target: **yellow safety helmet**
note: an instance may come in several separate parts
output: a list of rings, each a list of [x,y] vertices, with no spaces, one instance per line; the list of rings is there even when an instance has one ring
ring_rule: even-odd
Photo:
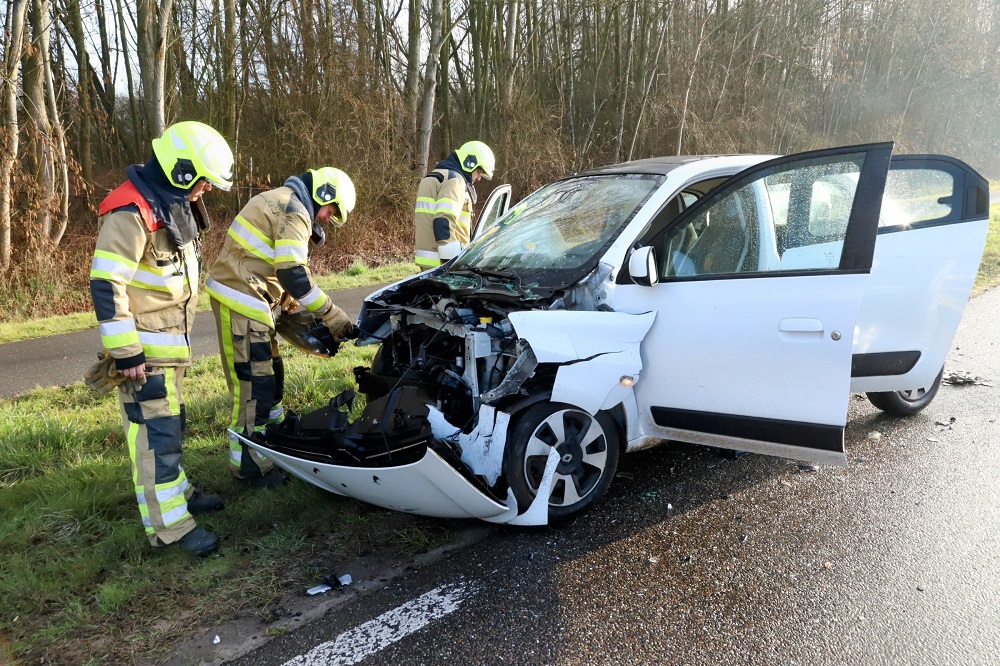
[[[455,151],[464,170],[471,173],[477,169],[481,169],[484,177],[488,180],[492,178],[495,165],[495,158],[493,152],[485,143],[478,141],[468,141]]]
[[[321,206],[335,203],[340,213],[339,219],[333,223],[339,228],[345,223],[356,204],[356,192],[354,184],[348,175],[340,169],[329,167],[323,167],[316,170],[310,170],[312,177],[312,196],[315,202]]]
[[[183,121],[168,127],[162,136],[152,141],[153,152],[164,173],[173,185],[182,189],[190,189],[200,178],[204,178],[214,186],[227,191],[231,189],[233,183],[234,159],[232,150],[221,134],[211,127],[203,123],[195,121]]]

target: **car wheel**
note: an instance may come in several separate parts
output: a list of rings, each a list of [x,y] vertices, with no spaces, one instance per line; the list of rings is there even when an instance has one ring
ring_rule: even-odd
[[[620,450],[618,428],[609,414],[600,411],[595,417],[584,410],[562,403],[542,402],[526,410],[513,425],[505,452],[505,466],[508,482],[521,510],[527,509],[537,494],[550,450],[555,447],[561,457],[555,471],[549,501],[549,523],[556,523],[568,521],[593,505],[606,491],[615,473]]]
[[[900,416],[914,415],[928,406],[934,398],[940,386],[943,376],[943,368],[930,385],[926,387],[907,391],[887,392],[872,392],[865,394],[870,402],[878,409],[889,414]]]

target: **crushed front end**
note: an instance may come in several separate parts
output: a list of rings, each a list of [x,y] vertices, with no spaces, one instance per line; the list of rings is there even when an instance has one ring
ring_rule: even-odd
[[[332,399],[327,406],[301,416],[291,411],[282,423],[268,427],[262,440],[243,440],[291,473],[322,488],[391,509],[439,517],[471,517],[499,522],[517,522],[518,504],[510,495],[502,470],[502,458],[512,406],[531,397],[529,381],[544,382],[529,343],[517,336],[508,315],[524,307],[522,294],[494,284],[496,294],[484,293],[478,279],[426,280],[421,276],[370,296],[358,321],[369,342],[382,342],[371,366],[354,368],[357,385],[366,398],[366,406],[358,420],[348,420],[356,396],[351,388]],[[544,524],[544,507],[525,513],[521,519]],[[475,298],[453,296],[455,286],[477,293]]]

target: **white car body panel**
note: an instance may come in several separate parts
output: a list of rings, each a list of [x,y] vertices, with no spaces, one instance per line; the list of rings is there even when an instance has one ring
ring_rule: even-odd
[[[627,400],[629,396],[634,394],[634,387],[621,384],[622,377],[630,377],[633,381],[639,378],[642,365],[638,342],[623,351],[599,355],[588,360],[561,366],[557,372],[552,392],[552,401],[575,405],[595,415],[600,411],[609,409]]]
[[[883,233],[878,236],[870,279],[861,303],[854,343],[854,353],[874,353],[903,350],[921,351],[920,361],[905,375],[853,378],[851,385],[852,392],[899,391],[929,386],[941,370],[968,300],[976,277],[988,230],[988,220],[976,221]]]
[[[531,310],[510,313],[509,318],[519,337],[528,341],[538,361],[542,363],[563,363],[591,358],[600,354],[626,351],[631,346],[641,342],[652,325],[656,315],[647,308],[644,313],[635,313],[556,310],[551,311]]]
[[[440,518],[474,518],[490,522],[522,526],[542,526],[548,524],[548,496],[559,457],[554,448],[549,454],[538,496],[523,514],[517,514],[517,503],[512,494],[508,493],[507,504],[501,504],[484,495],[447,463],[432,449],[428,448],[422,459],[415,463],[393,467],[353,467],[325,464],[290,456],[268,448],[233,432],[239,439],[291,474],[323,489],[381,507],[402,512]]]
[[[509,514],[510,508],[485,496],[431,449],[416,463],[394,467],[351,467],[326,464],[289,456],[242,437],[242,441],[293,475],[325,489],[378,506],[403,512],[443,518],[473,518],[486,519]]]
[[[635,388],[641,422],[641,436],[668,436],[651,418],[649,405],[688,410],[838,426],[846,424],[852,330],[867,275],[821,275],[806,277],[773,277],[754,279],[664,283],[650,288],[619,284],[612,307],[621,311],[647,307],[654,301],[673,316],[660,315],[647,338],[655,341],[655,349],[643,346],[643,375]],[[805,325],[795,319],[822,323]],[[839,341],[832,338],[835,331],[841,334]],[[807,460],[808,451],[796,457]]]

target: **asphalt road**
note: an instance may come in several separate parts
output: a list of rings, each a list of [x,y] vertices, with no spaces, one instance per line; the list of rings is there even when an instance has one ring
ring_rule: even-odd
[[[1000,488],[1000,448],[996,443],[1000,396],[994,385],[943,386],[935,401],[921,414],[904,419],[884,416],[859,395],[851,398],[847,439],[849,467],[805,470],[792,462],[753,455],[730,461],[696,446],[674,445],[625,456],[607,497],[595,510],[562,529],[492,529],[487,539],[366,594],[230,663],[246,666],[277,664],[613,664],[992,665],[1000,663]],[[1000,290],[992,290],[969,304],[946,370],[984,378],[986,385],[1000,378]],[[200,657],[211,663],[211,645]]]
[[[102,348],[99,331],[95,328],[65,334],[17,342],[0,344],[0,398],[14,397],[38,387],[60,386],[82,381],[83,375],[96,360],[96,355]],[[198,313],[193,330],[192,345],[194,357],[218,354],[218,344],[214,320],[210,311]],[[353,318],[357,316],[364,298],[381,285],[374,285],[329,293],[335,302]]]

